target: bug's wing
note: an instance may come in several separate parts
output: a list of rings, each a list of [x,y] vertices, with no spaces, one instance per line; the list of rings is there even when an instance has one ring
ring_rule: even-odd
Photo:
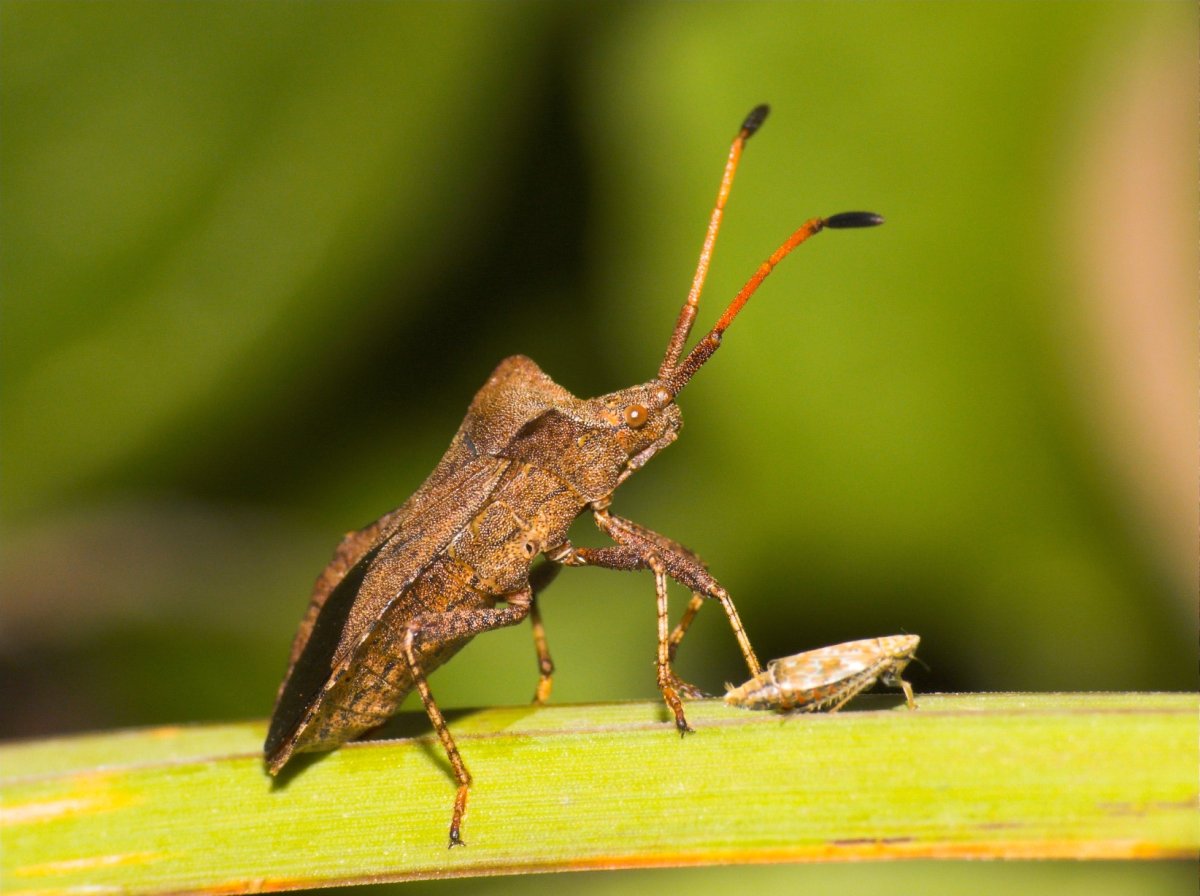
[[[859,650],[843,649],[853,645],[836,645],[832,647],[822,648],[769,662],[777,679],[798,690],[803,690],[836,683],[865,672],[872,664],[872,657]]]
[[[502,360],[477,393],[445,456],[418,490],[400,508],[363,529],[346,535],[316,582],[307,613],[294,640],[286,676],[278,692],[265,749],[282,763],[323,690],[336,677],[392,601],[398,598],[486,504],[510,463],[505,454],[527,423],[553,408],[568,408],[580,401],[554,382],[531,360],[520,355]]]
[[[330,561],[316,580],[307,611],[293,642],[288,664],[288,677],[308,642],[313,628],[328,598],[343,579],[370,551],[377,548],[399,530],[409,528],[429,504],[438,504],[448,492],[453,492],[457,473],[469,474],[466,467],[478,458],[469,439],[465,438],[461,427],[442,460],[420,488],[400,507],[367,526],[344,536]],[[277,699],[287,685],[286,676],[279,689]],[[468,483],[468,492],[479,483]]]
[[[470,409],[445,455],[425,482],[404,505],[362,529],[348,533],[339,544],[331,560],[316,581],[309,605],[292,645],[288,676],[303,652],[326,602],[342,580],[366,555],[398,531],[412,526],[415,520],[455,491],[459,476],[470,476],[469,467],[482,456],[500,457],[528,422],[551,408],[569,405],[577,399],[555,383],[528,357],[512,356],[499,363],[473,399]],[[478,506],[471,498],[479,498],[482,484],[477,481],[466,483],[463,508]],[[286,677],[279,690],[280,696],[288,683]]]
[[[332,592],[350,570],[373,548],[381,541],[382,534],[392,528],[401,512],[398,510],[359,530],[346,534],[336,549],[329,563],[317,578],[307,611],[293,642],[288,662],[289,675],[309,639],[313,627],[325,603]],[[287,682],[286,676],[279,689],[280,694]]]
[[[484,506],[510,462],[492,457],[475,457],[457,467],[455,476],[432,476],[405,505],[377,523],[344,539],[328,568],[319,576],[310,608],[293,645],[291,664],[277,697],[265,747],[268,757],[278,752],[296,732],[323,689],[353,653],[358,643],[369,634],[391,601],[399,596],[446,547],[449,542]]]

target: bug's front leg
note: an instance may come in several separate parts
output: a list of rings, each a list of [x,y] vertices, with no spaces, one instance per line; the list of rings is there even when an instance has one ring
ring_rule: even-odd
[[[448,613],[419,615],[408,623],[402,643],[403,656],[427,714],[444,748],[458,786],[450,829],[450,847],[462,845],[461,828],[472,780],[444,718],[434,699],[419,661],[418,648],[422,643],[443,643],[471,637],[486,631],[519,623],[529,614],[533,599],[532,589],[527,589],[504,597],[507,606],[497,609],[462,610]]]
[[[571,566],[587,565],[625,571],[650,569],[654,572],[658,612],[658,627],[657,682],[664,699],[675,718],[676,725],[682,735],[691,732],[683,710],[680,693],[690,697],[707,696],[699,689],[679,679],[671,668],[672,651],[669,634],[667,580],[668,573],[666,564],[656,553],[633,546],[620,545],[604,548],[577,548],[567,542],[547,554],[555,562]]]
[[[721,603],[752,676],[760,673],[761,668],[728,592],[710,575],[699,557],[682,545],[668,538],[601,509],[595,509],[596,525],[618,544],[607,548],[576,548],[568,543],[547,556],[566,565],[591,565],[620,570],[654,569],[656,577],[656,591],[659,603],[659,666],[660,686],[681,730],[689,730],[678,705],[678,693],[691,697],[706,696],[702,690],[679,679],[670,668],[677,649],[704,598],[714,599]],[[678,626],[668,636],[666,617],[666,581],[668,577],[690,589],[694,594]]]
[[[664,561],[656,554],[646,555],[646,564],[654,571],[657,606],[658,626],[657,683],[666,703],[673,713],[676,726],[682,736],[693,731],[686,719],[679,694],[682,689],[691,697],[696,689],[680,680],[671,667],[671,653],[669,643],[668,596],[666,567]]]
[[[762,668],[750,643],[730,595],[710,573],[697,555],[679,543],[628,520],[611,514],[606,510],[596,510],[594,515],[599,528],[620,545],[633,546],[647,552],[657,553],[664,561],[667,575],[692,591],[693,597],[679,624],[670,637],[669,653],[672,658],[704,598],[715,599],[722,605],[751,675],[759,674]]]

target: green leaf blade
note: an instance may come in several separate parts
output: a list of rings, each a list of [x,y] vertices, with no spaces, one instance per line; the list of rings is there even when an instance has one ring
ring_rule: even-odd
[[[356,744],[302,761],[278,782],[268,778],[259,755],[261,724],[149,730],[9,746],[0,751],[4,770],[5,892],[51,892],[85,885],[145,894],[197,889],[242,892],[348,883],[540,871],[714,864],[912,858],[1173,858],[1193,856],[1200,847],[1196,770],[1197,698],[1188,694],[924,696],[920,708],[782,717],[733,709],[711,700],[688,706],[697,734],[680,739],[656,703],[484,709],[450,720],[475,781],[464,832],[467,848],[446,849],[453,780],[433,735]],[[858,706],[889,706],[879,698],[866,698]],[[419,718],[404,716],[399,725],[419,726]]]

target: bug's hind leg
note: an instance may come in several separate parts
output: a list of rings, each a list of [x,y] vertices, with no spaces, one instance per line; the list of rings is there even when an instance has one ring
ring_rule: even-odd
[[[461,828],[466,809],[472,779],[443,716],[434,699],[419,660],[419,647],[422,642],[448,643],[456,640],[469,638],[486,631],[519,623],[529,614],[533,598],[531,590],[527,589],[505,598],[507,606],[497,609],[462,610],[445,614],[429,614],[418,616],[409,622],[401,643],[401,651],[427,714],[447,755],[458,787],[453,810],[449,835],[450,847],[462,845]]]

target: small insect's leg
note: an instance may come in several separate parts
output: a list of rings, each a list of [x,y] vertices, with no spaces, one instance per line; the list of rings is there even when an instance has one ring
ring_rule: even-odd
[[[419,642],[423,637],[435,638],[441,643],[469,637],[493,629],[519,623],[529,614],[533,597],[530,589],[504,597],[508,606],[498,609],[485,609],[438,615],[419,616],[409,622],[401,645],[403,656],[427,714],[447,755],[458,787],[455,800],[449,835],[450,848],[462,845],[461,828],[466,809],[472,779],[443,716],[434,699],[419,661],[418,648]]]
[[[900,687],[903,691],[908,709],[912,710],[917,708],[917,706],[911,684],[901,677],[904,670],[903,665],[907,665],[906,659],[901,666],[892,669],[883,675],[882,679],[885,684],[894,687]]]
[[[827,711],[834,714],[855,697],[875,683],[876,677],[870,674],[866,674],[850,680],[840,690],[837,698]],[[818,708],[819,702],[814,704],[813,709]]]
[[[657,682],[664,699],[674,716],[676,726],[682,736],[693,731],[687,722],[680,697],[675,685],[678,680],[671,669],[670,662],[667,578],[665,568],[658,556],[651,555],[646,559],[654,572],[658,614],[658,637]]]
[[[542,705],[548,701],[551,693],[555,668],[549,651],[544,627],[537,600],[539,595],[556,576],[561,567],[554,563],[543,563],[532,571],[530,578],[531,599],[530,604],[530,616],[539,670],[539,679],[533,699],[533,704]]]

